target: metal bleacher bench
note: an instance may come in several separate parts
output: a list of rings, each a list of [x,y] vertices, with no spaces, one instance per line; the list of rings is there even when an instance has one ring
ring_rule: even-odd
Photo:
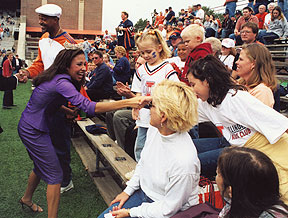
[[[103,170],[107,170],[107,167],[100,167],[100,153],[102,154],[116,174],[118,174],[122,181],[122,182],[126,182],[130,178],[126,178],[126,174],[134,170],[136,166],[136,161],[129,156],[121,147],[117,144],[106,134],[94,135],[87,132],[85,126],[95,124],[93,121],[88,118],[85,119],[77,122],[78,125],[90,141],[94,147],[93,151],[94,150],[96,154],[96,170],[93,174],[93,176],[103,176]]]

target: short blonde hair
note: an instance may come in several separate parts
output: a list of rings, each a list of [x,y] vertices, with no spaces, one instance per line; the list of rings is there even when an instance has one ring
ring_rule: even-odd
[[[139,46],[143,41],[150,40],[154,43],[155,47],[159,45],[160,44],[162,48],[162,51],[160,52],[160,56],[163,60],[168,58],[171,56],[171,52],[167,45],[167,44],[159,30],[155,29],[156,30],[149,30],[143,33],[137,33],[135,37],[136,45],[139,49]]]
[[[192,88],[181,82],[177,82],[166,79],[159,83],[153,90],[153,101],[156,106],[156,111],[158,114],[163,113],[167,116],[167,127],[174,131],[181,132],[185,132],[191,129],[195,125],[197,124],[198,120],[198,113],[197,109],[198,107],[198,103],[197,98]]]
[[[184,37],[192,38],[196,37],[200,37],[202,43],[204,39],[205,41],[205,33],[204,28],[197,24],[191,24],[188,26],[182,31],[181,35],[182,39],[184,35]]]
[[[114,51],[119,53],[123,56],[126,56],[126,49],[122,46],[116,46],[114,50]]]

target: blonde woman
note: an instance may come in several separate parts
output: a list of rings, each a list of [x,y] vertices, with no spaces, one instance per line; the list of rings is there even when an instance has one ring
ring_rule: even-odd
[[[237,73],[240,78],[239,83],[246,86],[250,94],[254,96],[268,106],[273,107],[274,103],[274,97],[273,92],[277,91],[277,82],[275,74],[275,67],[270,53],[268,49],[264,46],[256,43],[251,43],[253,44],[248,44],[244,46],[240,53],[240,57],[236,63],[237,65]]]
[[[130,65],[129,61],[126,57],[126,49],[122,46],[116,46],[114,50],[115,52],[116,57],[119,59],[115,65],[114,67],[110,67],[113,69],[113,74],[112,72],[113,78],[113,85],[115,85],[118,80],[124,84],[126,84],[126,82],[129,82],[131,74],[130,71]]]
[[[103,218],[110,210],[115,217],[137,217],[148,218],[171,217],[180,210],[185,210],[190,207],[199,203],[198,190],[198,186],[200,171],[200,163],[197,157],[197,152],[191,138],[187,132],[194,125],[197,123],[197,99],[192,89],[183,83],[168,80],[164,80],[157,85],[153,91],[153,97],[147,97],[153,101],[149,104],[151,115],[150,123],[151,125],[147,133],[147,139],[139,162],[136,167],[135,173],[129,182],[127,182],[127,187],[111,202],[110,207],[101,214],[98,218]]]

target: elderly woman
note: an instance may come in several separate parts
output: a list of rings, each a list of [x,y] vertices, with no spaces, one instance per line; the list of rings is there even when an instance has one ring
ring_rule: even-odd
[[[180,210],[184,210],[199,203],[198,190],[198,186],[200,171],[200,163],[197,157],[197,152],[191,138],[187,132],[191,127],[197,123],[197,99],[192,89],[183,83],[168,80],[164,80],[157,85],[153,91],[153,101],[149,104],[151,115],[150,123],[151,125],[147,133],[147,139],[139,161],[134,174],[130,181],[127,182],[127,187],[111,202],[110,207],[98,217],[101,218],[110,211],[116,217],[137,217],[150,218],[171,217]]]
[[[130,71],[130,65],[129,61],[126,57],[126,49],[122,46],[116,46],[114,50],[115,52],[116,57],[119,59],[113,68],[113,66],[110,66],[113,70],[112,76],[113,74],[113,83],[115,86],[117,80],[123,83],[124,84],[126,84],[126,82],[129,82],[131,74]]]

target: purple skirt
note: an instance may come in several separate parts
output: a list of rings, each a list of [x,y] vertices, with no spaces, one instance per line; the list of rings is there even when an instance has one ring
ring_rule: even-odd
[[[40,131],[34,128],[22,119],[20,119],[18,126],[18,132],[20,137],[28,152],[28,153],[34,164],[34,168],[33,170],[36,175],[43,180],[48,184],[61,184],[63,175],[60,163],[56,154],[56,152],[50,138],[49,133]]]

